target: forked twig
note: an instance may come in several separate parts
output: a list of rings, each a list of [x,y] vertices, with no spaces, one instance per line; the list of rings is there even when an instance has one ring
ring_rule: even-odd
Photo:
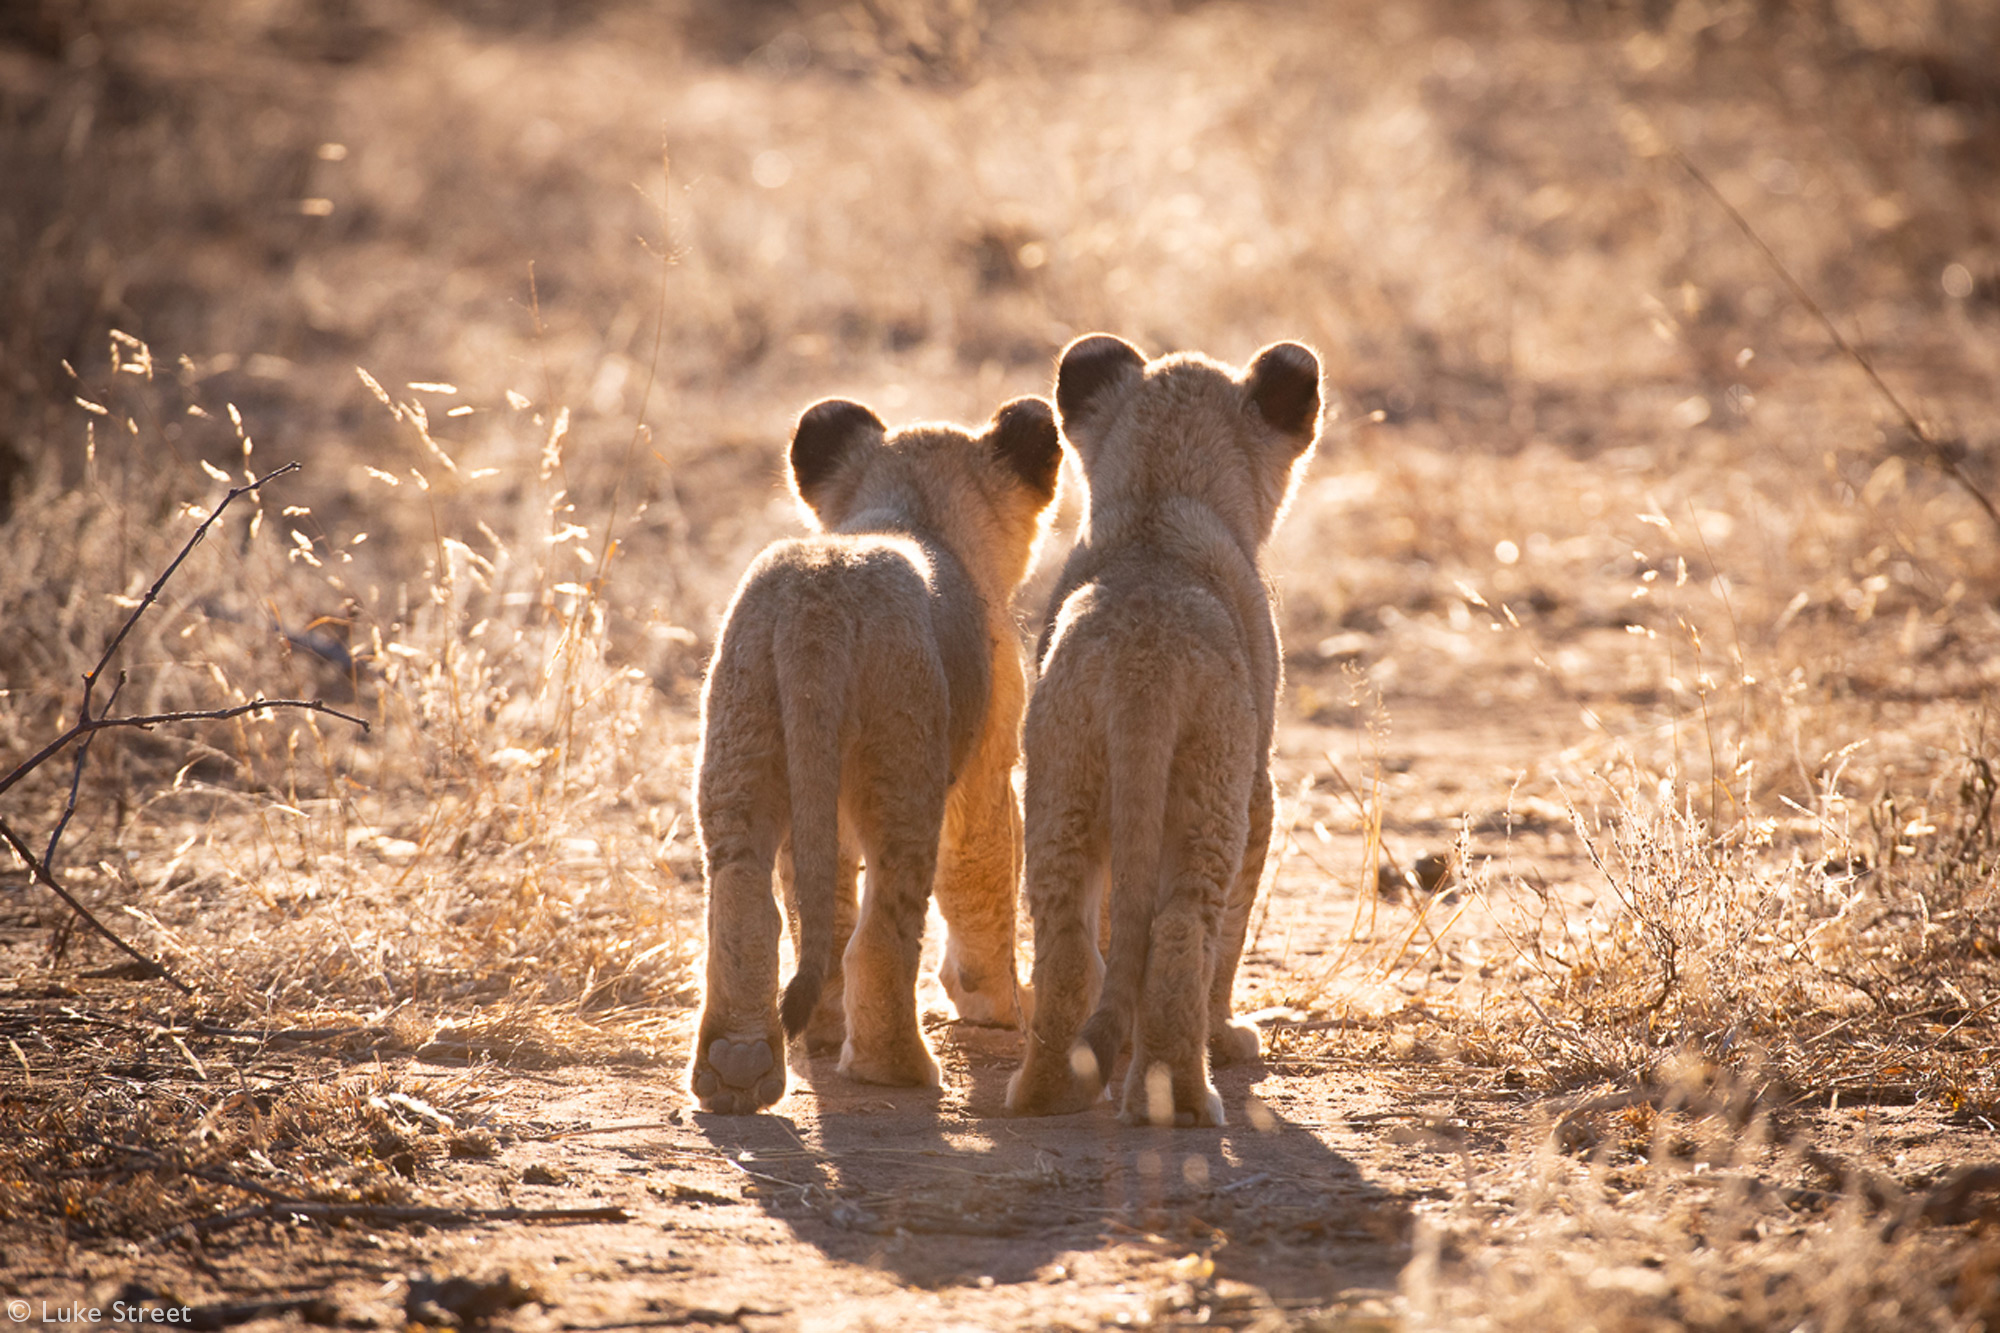
[[[108,715],[126,681],[122,672],[101,713],[92,714],[93,694],[102,675],[145,611],[157,603],[163,588],[234,500],[300,468],[294,461],[230,489],[212,512],[207,515],[127,616],[91,670],[83,678],[83,692],[76,721],[36,753],[0,777],[0,795],[74,742],[80,741],[65,805],[39,859],[18,832],[0,818],[0,838],[28,865],[31,877],[62,899],[83,921],[146,968],[147,976],[163,978],[187,995],[193,991],[162,964],[146,956],[98,919],[55,878],[54,867],[60,840],[75,812],[90,745],[97,731],[121,727],[144,728],[171,722],[223,720],[272,708],[293,708],[332,715],[369,731],[369,722],[314,700],[261,698],[226,708],[112,717]]]
[[[1710,179],[1679,147],[1667,144],[1667,150],[1697,184],[1714,199],[1787,286],[1791,293],[1823,326],[1837,347],[1858,365],[1885,400],[1898,412],[1910,433],[1929,450],[1930,461],[1965,490],[2000,530],[2000,508],[1971,480],[1943,442],[1937,439],[1878,373],[1869,357],[1840,333],[1839,328],[1738,209],[1727,198]]]
[[[91,670],[83,677],[84,689],[77,722],[29,758],[0,778],[0,795],[75,740],[105,728],[119,726],[149,727],[160,723],[199,720],[218,720],[269,707],[297,707],[333,714],[369,730],[367,721],[333,710],[319,701],[261,700],[223,710],[181,712],[116,718],[91,714],[92,694],[110,661],[145,611],[157,602],[167,582],[236,499],[300,468],[295,461],[229,490],[213,511],[206,517],[128,615]],[[117,696],[115,689],[112,700],[106,701],[106,714]]]
[[[295,461],[230,490],[214,510],[199,525],[178,553],[144,595],[107,646],[97,663],[84,678],[84,697],[80,713],[86,721],[90,715],[91,693],[98,679],[146,609],[156,602],[165,585],[234,500],[241,495],[255,491],[274,479],[298,470],[301,465]]]
[[[58,896],[87,924],[142,965],[148,976],[163,979],[187,996],[193,994],[193,989],[177,977],[161,963],[149,957],[127,942],[102,922],[56,880],[48,868],[13,828],[0,817],[0,840],[4,840],[29,868],[32,877]]]

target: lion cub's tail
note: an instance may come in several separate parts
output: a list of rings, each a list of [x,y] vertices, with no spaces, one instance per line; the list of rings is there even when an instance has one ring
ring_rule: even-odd
[[[849,694],[851,652],[825,647],[807,673],[780,677],[780,710],[788,772],[794,876],[794,904],[798,925],[797,971],[784,990],[780,1017],[787,1033],[796,1037],[809,1023],[833,964],[833,936],[839,862],[838,804],[841,780],[841,726]]]
[[[1169,785],[1180,726],[1178,701],[1165,689],[1124,691],[1112,709],[1107,738],[1111,933],[1106,954],[1107,968],[1097,1010],[1086,1023],[1081,1035],[1096,1060],[1099,1081],[1106,1080],[1130,1033],[1142,993],[1159,895]]]

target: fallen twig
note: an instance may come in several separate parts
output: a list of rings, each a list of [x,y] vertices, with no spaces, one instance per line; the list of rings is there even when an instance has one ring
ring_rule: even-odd
[[[483,1222],[628,1222],[633,1215],[621,1206],[578,1208],[462,1207],[319,1202],[283,1198],[184,1223],[159,1236],[156,1243],[169,1242],[189,1235],[221,1229],[245,1221],[302,1217],[320,1220],[363,1219],[379,1222],[420,1223],[435,1226],[468,1225]],[[241,1187],[247,1183],[231,1180],[227,1183]]]
[[[387,1028],[377,1025],[313,1028],[263,1029],[242,1029],[198,1021],[190,1025],[190,1032],[230,1040],[265,1044],[310,1045],[358,1039],[377,1043],[392,1036]]]
[[[1374,1030],[1393,1020],[1393,1014],[1380,1017],[1345,1017],[1310,1020],[1271,1019],[1258,1021],[1257,1026],[1267,1031],[1282,1032],[1309,1033],[1340,1030]]]
[[[543,1142],[560,1140],[582,1136],[630,1132],[663,1131],[679,1127],[673,1121],[657,1121],[601,1126],[594,1126],[532,1134],[520,1134],[515,1136],[525,1142]]]
[[[302,1315],[307,1323],[325,1326],[338,1326],[339,1309],[323,1294],[305,1296],[279,1298],[248,1302],[190,1307],[186,1311],[183,1327],[199,1331],[224,1329],[245,1323],[296,1313]],[[151,1310],[172,1308],[155,1304],[141,1309]],[[136,1308],[132,1318],[142,1317]]]
[[[612,1333],[616,1330],[684,1327],[692,1325],[739,1326],[746,1317],[781,1317],[790,1311],[764,1309],[740,1304],[732,1311],[703,1307],[681,1307],[672,1312],[641,1319],[598,1324],[581,1324],[567,1323],[560,1326],[564,1333]]]

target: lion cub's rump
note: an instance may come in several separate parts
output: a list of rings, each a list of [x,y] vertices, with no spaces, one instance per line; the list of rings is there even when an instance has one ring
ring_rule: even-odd
[[[1081,464],[1089,492],[1086,525],[1058,581],[1042,642],[1043,669],[1026,721],[1026,891],[1034,922],[1036,1011],[1024,1064],[1009,1086],[1008,1107],[1023,1114],[1076,1110],[1096,1095],[1128,1040],[1132,1051],[1122,1110],[1132,1122],[1220,1125],[1224,1111],[1209,1079],[1209,1064],[1255,1057],[1256,1031],[1230,1021],[1230,993],[1270,836],[1273,804],[1269,762],[1279,671],[1278,636],[1257,559],[1316,440],[1320,410],[1318,359],[1300,344],[1273,344],[1241,372],[1193,354],[1146,362],[1129,344],[1101,334],[1072,343],[1059,364],[1056,396],[1064,437]],[[1105,957],[1097,949],[1098,908],[1109,891],[1111,932]]]
[[[1025,685],[1009,600],[1024,574],[1060,469],[1060,445],[1049,404],[1029,397],[1006,404],[980,435],[941,425],[889,432],[866,407],[833,399],[801,417],[789,453],[794,487],[817,533],[770,546],[747,571],[728,612],[705,683],[696,801],[709,909],[706,987],[689,1081],[705,1110],[744,1113],[772,1104],[784,1093],[786,1033],[841,1047],[840,1071],[868,1082],[936,1085],[939,1072],[918,1028],[913,987],[932,882],[950,932],[942,979],[962,1018],[992,1024],[1018,1021],[1014,929],[1019,817],[1011,784]],[[778,1002],[780,910],[771,892],[776,862],[791,915],[799,968]],[[857,908],[854,881],[864,860],[866,886]]]

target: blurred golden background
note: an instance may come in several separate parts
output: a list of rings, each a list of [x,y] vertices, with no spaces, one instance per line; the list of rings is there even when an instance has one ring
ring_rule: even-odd
[[[1908,397],[1986,465],[2000,268],[1994,183],[2000,162],[2000,6],[1969,0],[1743,0],[1739,3],[986,3],[979,0],[679,2],[28,0],[0,19],[0,309],[5,319],[0,442],[15,476],[80,481],[80,397],[114,396],[107,330],[142,338],[202,419],[167,409],[137,437],[101,431],[99,461],[131,452],[150,493],[189,499],[238,452],[227,404],[262,446],[309,465],[296,487],[331,543],[370,531],[360,562],[398,562],[429,521],[397,514],[362,471],[426,457],[352,373],[357,365],[429,410],[432,433],[471,479],[440,477],[453,513],[507,512],[556,412],[568,411],[562,478],[574,502],[655,502],[620,534],[633,580],[614,613],[704,632],[744,556],[789,521],[768,485],[789,417],[819,394],[848,392],[895,416],[980,417],[1007,394],[1045,389],[1051,355],[1071,335],[1109,328],[1156,352],[1193,347],[1233,360],[1280,336],[1317,345],[1346,407],[1286,551],[1339,556],[1287,581],[1299,630],[1373,629],[1376,606],[1423,610],[1471,575],[1576,613],[1580,571],[1621,554],[1621,540],[1564,561],[1642,479],[1677,523],[1687,502],[1735,521],[1748,579],[1772,560],[1829,604],[1881,573],[1899,613],[1915,567],[1849,569],[1875,535],[1800,531],[1792,519],[1803,486],[1838,527],[1885,460],[1907,454],[1885,407],[1671,153],[1697,162]],[[1990,575],[1992,532],[1915,465],[1911,481],[1942,506],[1909,524],[1922,556]],[[1526,557],[1496,570],[1490,551],[1503,539]]]

